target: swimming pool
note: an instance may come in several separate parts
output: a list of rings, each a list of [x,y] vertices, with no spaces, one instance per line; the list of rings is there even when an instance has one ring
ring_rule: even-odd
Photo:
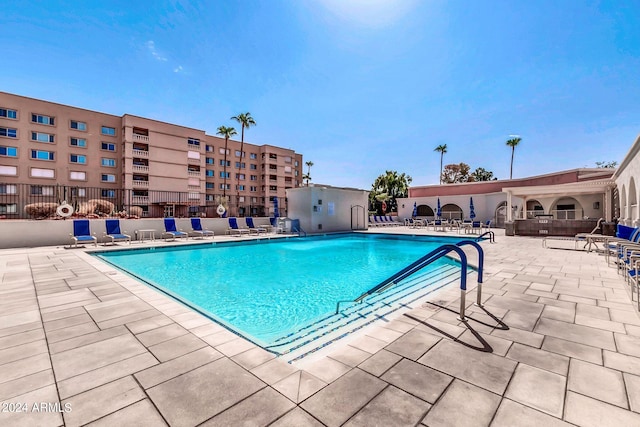
[[[297,332],[305,329],[332,314],[338,301],[354,299],[378,283],[440,245],[461,240],[457,238],[418,236],[401,236],[350,233],[317,237],[245,241],[241,243],[218,243],[170,247],[101,252],[96,255],[126,272],[156,287],[206,314],[213,319],[266,348]],[[436,271],[448,266],[450,271],[458,264],[449,258],[441,258],[432,265],[431,270]]]

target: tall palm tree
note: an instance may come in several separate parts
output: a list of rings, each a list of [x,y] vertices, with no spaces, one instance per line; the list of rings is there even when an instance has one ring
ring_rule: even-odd
[[[510,179],[512,179],[513,163],[514,159],[515,147],[521,142],[521,138],[517,136],[514,136],[506,142],[506,145],[511,147],[512,149],[511,161],[510,174]]]
[[[242,169],[243,152],[244,138],[244,134],[245,128],[249,128],[256,125],[255,121],[252,117],[250,112],[245,112],[247,113],[242,113],[230,118],[241,124],[241,134],[240,165],[239,169]],[[239,189],[237,189],[236,196],[236,202],[239,207]],[[241,170],[238,172],[241,173]]]
[[[440,170],[440,176],[439,174],[440,180],[440,184],[442,184],[442,180],[443,162],[443,156],[447,151],[447,144],[443,144],[438,146],[433,150],[441,153]]]
[[[304,163],[308,168],[307,174],[304,176],[303,177],[304,180],[305,176],[306,176],[307,183],[307,187],[309,184],[309,180],[311,179],[310,172],[311,167],[315,164],[311,161],[308,161]]]
[[[225,180],[223,190],[223,196],[226,202],[226,189],[227,183],[226,185],[227,171],[227,159],[228,141],[230,137],[237,134],[236,130],[232,127],[220,126],[217,130],[217,135],[223,136],[225,139],[224,163],[224,172]]]

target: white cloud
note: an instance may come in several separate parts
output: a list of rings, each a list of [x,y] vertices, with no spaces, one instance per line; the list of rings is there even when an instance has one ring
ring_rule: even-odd
[[[173,69],[174,73],[182,73],[184,70],[182,66],[180,65],[177,67]]]
[[[167,58],[158,52],[155,46],[155,42],[151,40],[146,42],[146,46],[151,54],[155,59],[159,61],[166,62]]]

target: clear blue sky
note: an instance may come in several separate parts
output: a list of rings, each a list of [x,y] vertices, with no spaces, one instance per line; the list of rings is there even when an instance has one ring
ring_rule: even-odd
[[[516,150],[514,178],[591,165],[598,161],[621,160],[640,132],[640,1],[511,1],[350,0],[176,1],[6,1],[2,3],[0,90],[119,115],[128,113],[205,130],[212,135],[219,125],[233,125],[229,117],[249,110],[258,124],[245,135],[248,142],[291,147],[315,164],[310,172],[315,182],[369,189],[375,177],[389,169],[412,175],[414,186],[438,183],[439,154],[433,151],[438,144],[449,145],[444,164],[464,162],[493,171],[501,180],[509,176],[510,149],[504,144],[511,134],[520,134],[523,140]]]

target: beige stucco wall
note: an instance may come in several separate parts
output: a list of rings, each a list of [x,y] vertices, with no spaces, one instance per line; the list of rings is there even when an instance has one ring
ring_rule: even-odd
[[[350,189],[322,186],[312,186],[286,190],[289,203],[289,218],[299,219],[302,229],[309,233],[317,233],[347,231],[352,231],[352,211],[353,213],[353,228],[358,224],[360,229],[365,227],[366,222],[368,191],[355,189]],[[362,206],[363,208],[351,210],[355,206]]]
[[[638,200],[640,200],[640,188],[639,184],[640,174],[640,135],[634,143],[618,168],[614,176],[619,196],[619,210],[618,215],[622,224],[630,226],[636,226],[640,225],[640,210],[638,207]]]

